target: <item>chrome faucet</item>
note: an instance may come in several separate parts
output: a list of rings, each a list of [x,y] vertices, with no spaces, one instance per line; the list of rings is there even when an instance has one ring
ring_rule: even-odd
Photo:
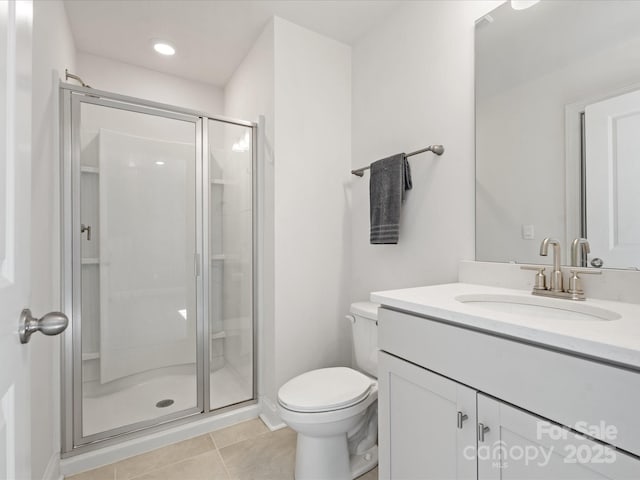
[[[563,292],[563,277],[561,269],[561,247],[560,243],[556,238],[546,237],[542,242],[540,248],[540,256],[548,256],[548,249],[549,245],[553,245],[553,270],[550,276],[550,290],[553,292]]]
[[[574,239],[571,246],[571,265],[574,267],[587,267],[587,256],[590,252],[590,247],[589,243],[587,239],[578,237],[579,238]]]
[[[569,270],[569,286],[566,292],[563,288],[563,274],[561,268],[560,242],[556,239],[547,236],[542,242],[540,248],[540,256],[548,256],[548,246],[553,244],[553,270],[549,279],[549,288],[546,287],[545,266],[527,265],[519,267],[524,270],[536,270],[536,276],[532,294],[535,295],[574,300],[585,300],[585,294],[582,288],[581,278],[577,274],[601,274],[602,272],[596,269],[579,268],[577,264],[579,253],[589,253],[590,249],[588,241],[583,238],[576,238],[572,243],[572,266]]]

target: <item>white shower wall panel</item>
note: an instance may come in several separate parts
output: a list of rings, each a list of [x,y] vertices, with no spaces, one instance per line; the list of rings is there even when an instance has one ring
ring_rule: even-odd
[[[188,233],[194,206],[187,198],[194,191],[188,184],[193,175],[195,152],[193,144],[173,142],[129,135],[102,129],[99,137],[100,199],[100,236],[102,248],[100,254],[100,347],[101,383],[143,371],[172,365],[195,363],[195,292],[188,292],[188,275],[194,275],[188,269],[193,263],[195,232]]]

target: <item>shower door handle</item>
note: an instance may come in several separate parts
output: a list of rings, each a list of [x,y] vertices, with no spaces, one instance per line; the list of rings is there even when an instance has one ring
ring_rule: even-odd
[[[68,318],[63,312],[51,312],[38,319],[33,317],[30,310],[26,307],[21,313],[19,321],[19,336],[22,344],[28,343],[32,334],[39,331],[45,335],[51,336],[60,334],[68,327]]]
[[[87,234],[87,241],[90,241],[91,239],[91,226],[89,225],[81,224],[81,236],[86,230]]]

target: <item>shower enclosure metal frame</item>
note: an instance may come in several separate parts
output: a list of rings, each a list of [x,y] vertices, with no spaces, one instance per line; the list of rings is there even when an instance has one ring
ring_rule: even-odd
[[[258,140],[257,123],[234,119],[70,84],[60,83],[61,233],[61,303],[63,312],[70,318],[69,326],[61,339],[61,436],[62,456],[67,457],[151,433],[244,406],[257,403],[257,345],[257,267],[258,263],[257,232],[258,223],[257,216],[258,173],[257,150]],[[82,369],[81,276],[80,248],[81,236],[80,227],[80,171],[79,167],[80,141],[77,135],[73,136],[72,132],[79,132],[81,102],[189,122],[195,124],[196,138],[195,146],[196,248],[194,263],[198,273],[196,279],[196,339],[197,407],[156,418],[86,436],[82,432]],[[253,364],[252,399],[210,411],[210,364],[209,305],[210,259],[209,226],[210,218],[209,157],[209,120],[251,128],[252,150],[252,249],[251,274]]]

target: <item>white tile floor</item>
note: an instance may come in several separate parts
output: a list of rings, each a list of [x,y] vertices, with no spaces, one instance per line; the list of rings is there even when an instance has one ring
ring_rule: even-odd
[[[184,373],[173,373],[135,384],[112,393],[83,399],[83,426],[85,436],[138,422],[152,419],[196,406],[196,378],[194,374]],[[252,385],[229,367],[226,366],[210,374],[211,409],[217,408],[251,399]],[[160,408],[156,407],[156,403],[164,399],[171,399],[175,401],[170,407]]]

